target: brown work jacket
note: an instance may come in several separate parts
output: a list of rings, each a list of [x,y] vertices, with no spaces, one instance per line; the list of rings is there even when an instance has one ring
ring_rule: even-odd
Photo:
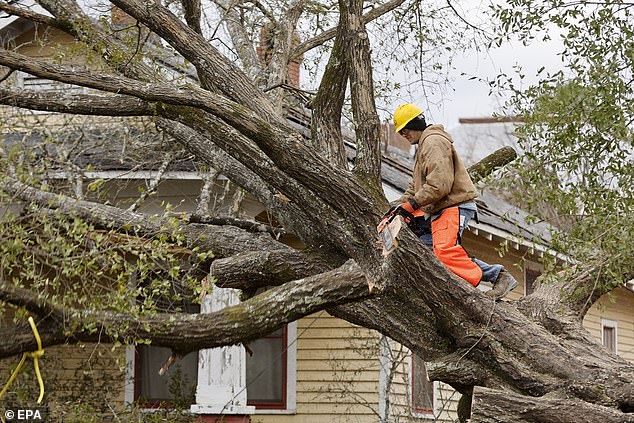
[[[423,132],[419,141],[413,173],[413,178],[408,188],[399,201],[404,202],[412,197],[423,211],[433,214],[445,208],[455,206],[472,200],[477,197],[474,185],[465,167],[457,154],[451,137],[444,129],[443,125],[430,125]]]

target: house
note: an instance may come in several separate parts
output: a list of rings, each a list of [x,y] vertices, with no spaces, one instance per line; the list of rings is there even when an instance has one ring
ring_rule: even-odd
[[[427,382],[422,357],[415,357],[405,348],[374,331],[362,328],[320,312],[299,320],[249,345],[252,355],[237,347],[204,351],[183,357],[162,377],[156,372],[168,358],[170,352],[153,346],[115,347],[108,345],[71,345],[48,348],[42,361],[51,412],[65,417],[96,413],[108,420],[115,420],[113,409],[124,420],[126,405],[135,403],[149,411],[159,406],[176,407],[204,411],[207,400],[225,404],[220,411],[229,420],[234,412],[251,415],[252,422],[310,423],[314,422],[453,421],[459,395],[444,384]],[[157,134],[136,121],[97,120],[93,125],[71,130],[60,124],[62,117],[53,114],[37,113],[27,118],[47,123],[60,142],[46,147],[73,166],[59,169],[60,181],[74,171],[85,182],[74,187],[83,192],[91,181],[103,180],[111,203],[129,207],[138,196],[141,188],[152,192],[138,209],[148,213],[161,212],[164,201],[173,204],[174,211],[188,213],[196,211],[203,201],[199,196],[210,171],[198,167],[189,157],[171,153]],[[548,253],[549,232],[545,225],[528,224],[525,213],[487,192],[480,197],[480,222],[474,222],[464,237],[464,245],[485,261],[503,263],[521,283],[508,297],[512,300],[532,291],[532,284],[541,271],[540,256]],[[634,287],[616,289],[611,299],[601,299],[586,316],[585,325],[610,350],[634,362]],[[38,34],[46,34],[45,43],[33,43],[35,29],[18,18],[0,23],[1,40],[12,40],[26,54],[43,57],[52,53],[51,45],[71,45],[72,39],[55,30],[38,28]],[[227,210],[240,198],[241,216],[266,221],[266,210],[248,196],[241,199],[239,190],[220,175],[215,175],[211,180],[206,207]],[[383,179],[386,195],[392,200],[404,190],[411,176],[410,166],[386,156],[383,162]],[[246,380],[232,373],[230,383],[212,385],[209,370],[221,367],[219,361],[228,357],[244,368]],[[3,136],[3,142],[41,144],[46,135],[13,125]],[[13,83],[38,89],[68,89],[61,85],[19,74],[13,76]],[[459,132],[472,133],[470,124],[479,131],[491,124],[489,133],[495,133],[497,122],[465,122],[456,133],[457,143],[463,142]],[[13,399],[38,389],[28,373],[18,381]],[[2,360],[0,382],[7,379],[16,360]],[[78,140],[89,140],[80,151],[65,151],[59,147]],[[218,304],[206,303],[202,306],[212,308],[237,300],[229,293]],[[509,250],[501,259],[498,253],[500,244],[506,244]],[[294,118],[297,125],[304,125],[301,114]],[[200,312],[196,305],[191,305],[190,312]],[[154,158],[150,165],[143,165],[149,157]]]

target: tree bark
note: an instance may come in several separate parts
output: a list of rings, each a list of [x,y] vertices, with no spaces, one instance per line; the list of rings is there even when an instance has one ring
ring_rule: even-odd
[[[338,35],[334,43],[329,60],[316,95],[312,102],[311,138],[310,142],[314,147],[318,151],[334,165],[341,168],[346,168],[348,163],[341,128],[341,112],[345,99],[346,88],[348,83],[348,67],[344,55],[345,44],[343,32],[345,28],[340,24]]]
[[[341,303],[357,301],[369,295],[365,276],[353,262],[349,261],[340,268],[315,276],[291,282],[271,289],[238,305],[225,308],[215,313],[188,314],[158,313],[152,316],[140,317],[117,313],[84,310],[62,309],[34,296],[32,292],[21,288],[11,288],[0,286],[0,301],[23,306],[42,317],[37,323],[43,347],[69,342],[111,342],[116,339],[128,342],[145,339],[151,341],[152,345],[167,347],[181,355],[203,348],[209,348],[246,342],[256,339],[302,317]],[[0,359],[26,351],[36,351],[37,344],[30,330],[20,328],[0,329],[0,338],[8,340],[0,346]],[[83,329],[83,323],[92,321],[97,327],[89,331]]]
[[[380,331],[429,361],[430,376],[451,384],[465,394],[463,417],[472,398],[474,421],[557,421],[572,416],[580,421],[592,413],[607,421],[629,421],[634,408],[634,365],[607,353],[581,326],[582,316],[603,291],[594,290],[593,268],[579,278],[564,278],[550,287],[542,288],[516,304],[496,303],[448,271],[408,229],[401,230],[398,249],[384,258],[375,247],[377,224],[386,202],[378,193],[379,184],[371,74],[366,66],[350,67],[352,61],[369,62],[369,45],[364,37],[361,2],[341,3],[346,32],[341,37],[353,41],[333,53],[332,60],[347,61],[360,144],[357,174],[322,157],[278,113],[265,94],[239,69],[198,33],[157,2],[150,9],[142,0],[117,0],[113,3],[159,35],[196,68],[209,90],[151,80],[152,73],[139,62],[127,69],[111,60],[113,69],[126,76],[107,74],[33,59],[2,49],[0,64],[40,76],[108,92],[130,105],[135,114],[150,113],[174,138],[204,164],[217,168],[272,210],[279,221],[303,241],[307,250],[298,252],[270,238],[267,233],[254,233],[232,227],[188,223],[179,228],[188,243],[213,252],[220,258],[212,270],[221,272],[227,286],[247,287],[251,279],[255,285],[284,283],[239,305],[215,313],[195,316],[164,314],[132,319],[130,315],[83,309],[61,309],[35,294],[1,281],[0,301],[24,307],[43,318],[37,323],[45,345],[83,341],[110,340],[117,329],[124,339],[142,338],[180,353],[252,340],[298,318],[323,309],[356,324]],[[128,228],[137,236],[151,237],[166,229],[168,222],[90,202],[72,201],[9,181],[2,188],[20,198],[78,216],[108,228]],[[72,0],[44,0],[40,1],[70,33],[97,50],[99,32]],[[0,358],[36,348],[31,332],[21,327],[1,329]],[[49,104],[63,111],[60,99],[32,96],[5,100],[37,107]],[[123,113],[114,105],[100,104],[102,113]],[[84,330],[80,323],[86,319],[96,323],[97,332]],[[91,110],[73,104],[66,111],[91,114]],[[336,81],[338,97],[345,86],[344,76]],[[113,56],[110,44],[103,53],[107,60]],[[319,118],[332,128],[332,115]],[[481,384],[503,392],[480,389]],[[286,267],[275,261],[286,260]],[[319,110],[330,113],[328,106]]]
[[[626,413],[607,407],[588,403],[565,395],[559,396],[555,393],[538,398],[519,395],[508,391],[498,391],[480,387],[476,387],[473,397],[471,423],[501,423],[505,422],[528,423],[557,423],[561,422],[592,423],[600,422],[611,423],[634,423],[634,414]]]
[[[354,169],[355,174],[370,191],[379,191],[382,198],[380,167],[381,153],[379,146],[380,138],[380,124],[374,99],[374,86],[372,76],[369,38],[362,18],[363,0],[339,0],[342,23],[345,28],[343,35],[346,42],[344,47],[345,57],[350,78],[350,86],[356,138],[357,152]]]

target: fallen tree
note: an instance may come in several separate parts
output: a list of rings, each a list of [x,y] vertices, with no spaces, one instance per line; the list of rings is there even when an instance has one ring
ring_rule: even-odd
[[[220,312],[197,316],[162,313],[132,317],[123,312],[60,304],[43,293],[34,292],[3,273],[0,300],[36,314],[44,346],[83,341],[145,339],[181,354],[203,348],[249,341],[298,318],[324,309],[336,316],[389,336],[427,360],[430,379],[446,382],[462,393],[461,414],[475,421],[583,421],[593,412],[606,422],[634,422],[634,365],[607,353],[581,326],[584,314],[599,297],[620,285],[609,279],[597,285],[596,262],[583,263],[574,275],[566,274],[516,303],[496,303],[451,273],[408,230],[402,231],[398,250],[384,258],[376,248],[376,224],[387,205],[381,186],[377,112],[374,105],[370,50],[361,1],[339,2],[340,16],[330,60],[313,106],[312,137],[307,139],[280,114],[277,94],[265,90],[284,78],[285,65],[295,54],[289,39],[279,38],[279,57],[275,56],[265,88],[260,86],[202,37],[194,12],[183,22],[169,8],[136,0],[116,0],[112,2],[158,36],[195,67],[200,86],[161,82],[142,59],[122,63],[115,59],[131,49],[93,21],[71,0],[39,1],[53,19],[0,2],[4,11],[61,29],[104,57],[108,71],[54,63],[5,49],[0,56],[2,66],[44,78],[99,90],[101,94],[38,93],[4,87],[0,99],[3,104],[72,114],[151,117],[170,138],[200,162],[217,169],[267,207],[286,230],[298,236],[306,248],[298,251],[272,239],[267,232],[254,232],[236,226],[174,221],[53,194],[20,180],[20,172],[3,180],[2,189],[14,201],[22,201],[71,219],[78,218],[95,226],[143,239],[160,236],[184,249],[210,251],[216,256],[211,268],[219,284],[247,290],[263,285],[279,286]],[[350,86],[358,152],[352,171],[342,158],[343,144],[339,124],[347,82]],[[0,358],[35,349],[35,342],[23,325],[1,329],[0,335],[9,341],[0,346]],[[279,34],[285,35],[305,5],[297,1],[279,21]],[[634,276],[632,268],[623,270],[626,281]]]

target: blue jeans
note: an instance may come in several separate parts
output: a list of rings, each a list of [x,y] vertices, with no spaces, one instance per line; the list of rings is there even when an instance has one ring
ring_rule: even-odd
[[[498,264],[490,265],[483,261],[473,257],[473,261],[482,269],[482,280],[493,283],[497,280],[499,273],[503,270],[503,266]],[[465,209],[459,207],[459,214],[460,218],[458,242],[459,243],[464,230],[468,225],[469,221],[475,216],[475,210]],[[420,235],[420,239],[429,247],[433,247],[433,238],[431,233]]]

